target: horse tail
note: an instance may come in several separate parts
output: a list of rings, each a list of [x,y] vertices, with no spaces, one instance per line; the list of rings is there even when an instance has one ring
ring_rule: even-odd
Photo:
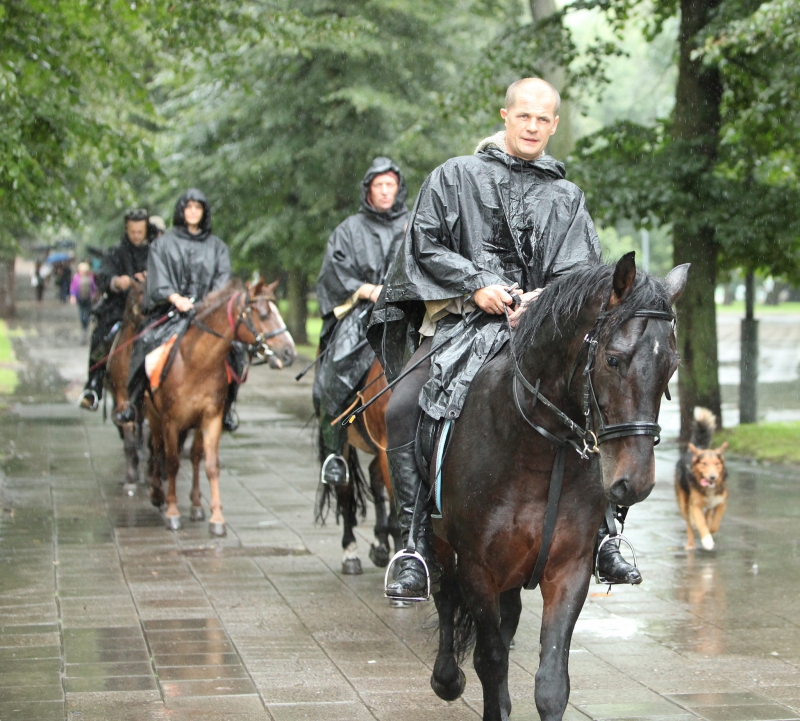
[[[353,495],[356,511],[360,515],[362,519],[366,517],[367,507],[367,500],[373,501],[372,495],[367,481],[361,467],[358,455],[354,448],[350,447],[348,455],[348,463],[350,471],[350,481],[353,491]]]
[[[694,421],[690,440],[692,444],[698,448],[703,449],[709,448],[711,444],[716,427],[716,416],[709,409],[699,406],[694,409]]]
[[[453,633],[453,643],[454,651],[458,664],[462,665],[474,648],[476,641],[476,626],[457,581],[453,578],[455,608],[453,619],[454,624]]]
[[[315,511],[314,521],[316,525],[324,526],[331,508],[334,491],[331,485],[324,484],[320,481],[317,488],[314,511]],[[322,434],[322,430],[317,418],[316,428],[317,452],[320,465],[324,462],[326,453]],[[338,520],[338,510],[337,512],[337,522]]]

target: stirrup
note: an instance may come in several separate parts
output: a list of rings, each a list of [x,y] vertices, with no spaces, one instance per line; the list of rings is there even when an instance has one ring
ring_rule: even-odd
[[[88,388],[83,390],[79,398],[79,407],[83,407],[81,402],[86,398],[87,398],[91,395],[93,398],[91,405],[86,409],[92,411],[96,411],[99,406],[99,401],[100,399],[98,393],[93,389]]]
[[[401,550],[394,555],[386,568],[384,583],[384,597],[391,599],[398,599],[413,602],[421,602],[426,601],[430,598],[431,592],[431,578],[427,563],[421,554],[416,551]],[[417,597],[389,595],[388,590],[390,574],[395,563],[405,558],[412,558],[418,560],[422,565],[425,571],[427,584],[426,595]]]
[[[623,535],[619,533],[614,536],[608,535],[599,543],[597,552],[595,556],[594,573],[597,584],[618,585],[627,585],[623,582],[609,580],[599,575],[598,564],[600,551],[605,544],[611,540],[618,540],[625,543],[629,548],[632,554],[633,558],[632,566],[638,571],[638,567],[635,550],[631,542]]]
[[[350,477],[349,466],[345,458],[339,454],[330,454],[325,460],[322,465],[320,473],[320,482],[324,485],[330,485],[337,486],[335,485],[345,486],[350,484]],[[329,484],[329,482],[325,480],[325,472],[329,463],[334,460],[338,460],[343,463],[345,470],[345,481],[341,484]]]

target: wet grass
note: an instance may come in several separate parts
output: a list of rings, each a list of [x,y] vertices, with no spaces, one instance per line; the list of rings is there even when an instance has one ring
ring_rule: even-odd
[[[741,425],[731,429],[721,431],[716,434],[714,441],[716,447],[727,440],[730,452],[759,460],[781,463],[800,464],[800,421],[794,422],[778,422]]]
[[[0,321],[0,394],[8,395],[13,394],[17,386],[18,380],[17,372],[14,368],[8,367],[17,363],[9,335],[9,331],[7,325],[4,321]]]

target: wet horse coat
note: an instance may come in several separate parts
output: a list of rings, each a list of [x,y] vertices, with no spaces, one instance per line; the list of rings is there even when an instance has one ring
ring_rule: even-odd
[[[458,422],[443,467],[443,519],[435,524],[438,556],[444,567],[441,591],[434,596],[439,614],[440,647],[430,684],[441,698],[454,699],[461,694],[465,681],[457,663],[475,640],[474,665],[483,686],[485,721],[507,720],[512,709],[508,688],[508,652],[521,612],[520,588],[530,580],[540,547],[548,490],[557,448],[525,422],[515,404],[514,358],[507,347],[477,374]],[[631,253],[614,266],[588,266],[566,274],[549,286],[522,318],[515,340],[522,373],[532,383],[541,378],[540,392],[580,426],[585,425],[582,370],[586,363],[585,337],[592,331],[597,342],[596,363],[589,371],[599,407],[589,411],[595,425],[657,420],[661,397],[678,362],[672,324],[660,319],[634,317],[636,310],[650,309],[666,313],[685,285],[687,266],[677,267],[663,284],[650,276],[637,274]],[[566,460],[562,492],[552,543],[540,583],[543,600],[540,665],[536,677],[536,703],[542,720],[562,719],[569,695],[568,656],[572,632],[586,596],[593,562],[594,539],[608,500],[627,506],[646,498],[654,483],[653,435],[631,435],[611,439],[586,459],[571,451]],[[543,403],[532,404],[531,395],[520,387],[517,391],[521,410],[530,419],[564,440],[570,432]]]

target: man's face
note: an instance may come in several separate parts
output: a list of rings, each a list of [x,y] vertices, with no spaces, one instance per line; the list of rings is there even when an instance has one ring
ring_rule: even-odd
[[[394,173],[384,173],[374,177],[370,184],[369,201],[373,208],[382,213],[389,211],[392,207],[399,189],[399,184]]]
[[[515,104],[510,108],[500,109],[501,117],[505,120],[507,153],[526,160],[534,160],[542,154],[550,138],[556,131],[559,119],[555,111],[556,98],[546,87],[523,87],[517,92]]]
[[[188,200],[184,213],[184,218],[186,222],[187,226],[199,226],[202,220],[204,211],[203,204],[198,201],[192,200]]]
[[[146,242],[147,236],[147,220],[138,221],[130,220],[126,222],[126,233],[130,242],[136,246],[140,246]]]

